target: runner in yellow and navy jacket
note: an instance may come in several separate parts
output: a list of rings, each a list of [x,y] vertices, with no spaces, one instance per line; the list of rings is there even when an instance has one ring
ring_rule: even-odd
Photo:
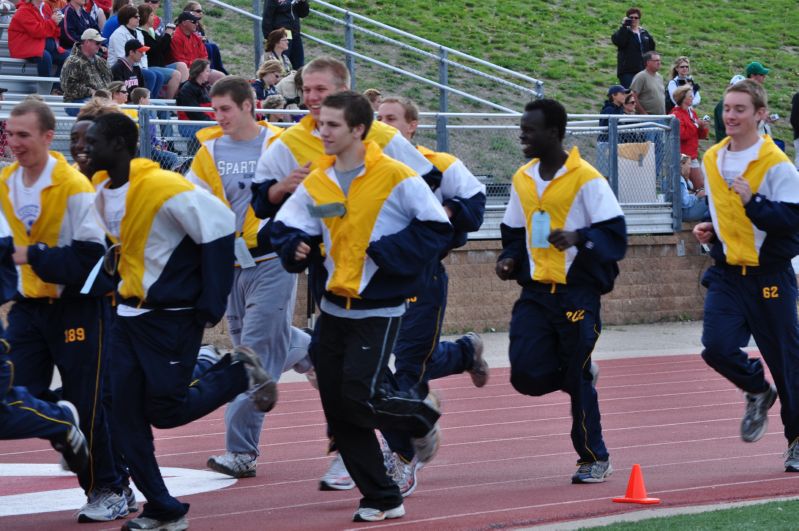
[[[324,147],[317,125],[322,102],[327,95],[346,90],[350,84],[349,72],[343,63],[330,57],[319,57],[304,66],[302,73],[304,102],[310,113],[276,139],[262,156],[257,165],[252,187],[252,205],[256,216],[265,220],[273,218],[286,199],[310,172],[317,168],[318,162],[324,155]],[[376,142],[386,155],[407,165],[420,175],[435,189],[440,185],[441,173],[394,128],[376,121],[370,128],[366,141]],[[340,460],[336,458],[320,482],[320,490],[344,490],[353,488],[354,484],[340,465]],[[318,303],[324,289],[317,282],[320,277],[316,272],[319,260],[311,260],[308,278],[311,282],[311,298]],[[334,444],[331,440],[330,450],[334,450]],[[314,248],[314,253],[318,255],[319,250]]]
[[[79,521],[108,521],[127,514],[127,505],[121,494],[121,484],[113,462],[109,435],[101,400],[101,384],[106,365],[103,341],[105,333],[103,295],[111,286],[99,283],[94,291],[84,295],[79,292],[91,270],[105,252],[104,234],[90,211],[94,193],[90,183],[58,153],[48,151],[54,133],[55,117],[44,102],[31,99],[22,102],[13,109],[7,125],[10,146],[18,161],[5,168],[0,176],[0,208],[10,226],[16,248],[13,259],[20,269],[15,303],[10,310],[5,338],[11,346],[10,359],[14,363],[16,384],[26,387],[33,396],[55,401],[49,390],[54,367],[58,367],[62,382],[62,396],[76,407],[91,449],[90,465],[77,475],[89,501],[78,513]]]
[[[269,383],[254,355],[239,354],[242,347],[234,347],[234,357],[226,356],[193,382],[193,372],[204,329],[222,319],[233,276],[234,215],[223,203],[178,174],[160,169],[158,163],[134,157],[138,139],[137,125],[122,114],[114,113],[98,117],[86,135],[86,150],[97,191],[95,210],[107,233],[119,241],[117,268],[120,280],[117,289],[119,303],[111,340],[112,434],[129,467],[132,478],[147,500],[140,517],[125,524],[131,529],[156,528],[145,525],[171,525],[170,529],[185,529],[188,506],[168,494],[155,459],[151,425],[163,429],[183,425],[209,413],[247,389]],[[265,398],[257,388],[252,399]]]
[[[424,400],[428,392],[426,382],[407,392],[399,392],[384,384],[391,352],[408,297],[420,291],[432,267],[451,239],[451,226],[442,207],[423,180],[410,168],[386,156],[375,142],[363,142],[373,118],[372,106],[363,95],[347,91],[326,97],[320,113],[320,130],[328,156],[317,162],[318,166],[296,190],[276,216],[271,236],[286,269],[299,272],[308,266],[312,248],[322,242],[327,250],[321,275],[325,290],[312,346],[321,399],[328,423],[343,461],[363,496],[354,520],[378,520],[403,516],[402,497],[396,484],[388,477],[374,429],[400,429],[420,439],[426,454],[434,453],[435,425],[440,414],[437,408]]]
[[[572,421],[571,439],[578,456],[578,471],[571,477],[574,483],[602,483],[612,472],[608,453],[602,438],[599,407],[593,380],[591,354],[601,329],[600,296],[612,290],[618,271],[617,263],[626,252],[626,228],[622,211],[608,184],[599,172],[582,159],[575,146],[567,155],[562,146],[567,118],[565,110],[557,101],[542,99],[527,104],[521,122],[521,141],[525,156],[533,159],[517,171],[513,178],[511,194],[501,227],[503,248],[497,263],[497,275],[504,280],[514,278],[522,287],[521,296],[513,308],[510,329],[511,384],[522,394],[537,396],[560,390],[570,394]]]
[[[705,300],[703,332],[703,357],[710,366],[746,393],[746,408],[741,427],[742,440],[753,443],[767,433],[768,411],[779,394],[784,431],[789,447],[785,460],[785,471],[799,472],[799,340],[799,323],[797,319],[797,285],[791,259],[799,253],[799,175],[792,163],[767,135],[758,136],[756,123],[766,115],[767,103],[765,91],[756,82],[745,80],[728,88],[723,99],[723,115],[728,136],[706,152],[702,163],[712,222],[698,223],[693,231],[700,243],[713,245],[709,251],[715,262],[704,274],[702,282],[708,289]],[[769,368],[776,387],[767,381],[760,358],[750,358],[741,348],[753,336],[762,356]]]
[[[395,357],[395,370],[393,375],[400,389],[407,389],[421,380],[428,381],[468,371],[475,385],[482,388],[488,381],[488,367],[482,356],[482,340],[474,331],[454,341],[439,341],[447,303],[448,277],[443,262],[439,261],[424,289],[411,299],[402,323],[394,353]],[[453,238],[442,258],[449,250],[465,245],[469,232],[478,230],[483,220],[486,199],[485,187],[469,170],[462,161],[447,153],[436,152],[418,145],[417,149],[441,172],[440,186],[431,189],[446,211],[453,226]],[[383,434],[390,449],[401,458],[394,461],[393,474],[404,496],[410,495],[416,487],[416,471],[420,464],[413,460],[414,454],[410,438],[401,433],[389,431]],[[377,115],[379,121],[395,127],[408,141],[412,140],[418,126],[419,110],[410,99],[390,96],[382,99]]]
[[[259,158],[269,145],[283,130],[264,122],[256,122],[253,112],[256,100],[248,80],[238,76],[228,76],[214,84],[211,90],[211,102],[220,125],[201,130],[196,134],[201,146],[186,177],[191,181],[205,188],[229,206],[236,215],[237,259],[232,289],[227,308],[228,329],[234,345],[244,344],[256,351],[264,368],[274,381],[278,381],[287,364],[292,340],[302,335],[306,347],[310,340],[307,334],[291,327],[296,290],[296,275],[286,272],[276,257],[268,237],[269,224],[256,218],[250,205],[252,194],[250,184]],[[236,477],[255,476],[264,412],[258,410],[244,392],[229,404],[225,413],[226,435],[226,454],[210,457],[207,463],[211,469]]]
[[[0,440],[36,438],[42,438],[50,440],[55,448],[64,454],[65,461],[73,472],[82,472],[88,462],[88,445],[84,436],[78,426],[78,415],[74,405],[65,401],[55,403],[38,399],[31,395],[25,387],[16,386],[14,380],[14,366],[8,356],[9,344],[4,340],[0,340]],[[4,304],[13,298],[17,287],[17,273],[12,257],[14,250],[13,237],[4,216],[0,214],[0,304]]]

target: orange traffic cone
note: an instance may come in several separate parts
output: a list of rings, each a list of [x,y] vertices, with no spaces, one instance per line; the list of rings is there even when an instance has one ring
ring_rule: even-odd
[[[641,469],[639,464],[634,464],[632,468],[625,496],[611,499],[613,502],[622,503],[655,504],[660,503],[661,499],[647,497],[647,493]]]

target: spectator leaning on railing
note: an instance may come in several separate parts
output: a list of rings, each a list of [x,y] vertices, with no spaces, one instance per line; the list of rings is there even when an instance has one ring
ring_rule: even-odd
[[[49,77],[53,74],[52,69],[54,63],[57,67],[55,75],[60,75],[61,66],[70,54],[58,45],[59,33],[59,24],[63,17],[61,12],[53,12],[49,5],[43,4],[43,0],[23,0],[18,4],[16,12],[12,18],[8,30],[8,42],[10,57],[24,59],[37,64],[37,72],[40,77]]]
[[[96,29],[87,29],[82,34],[79,42],[74,45],[70,56],[65,63],[61,75],[61,81],[65,102],[83,102],[88,100],[97,89],[105,88],[112,78],[112,74],[105,60],[97,55],[101,44],[104,40]],[[66,108],[67,114],[74,116],[78,114],[78,108]]]

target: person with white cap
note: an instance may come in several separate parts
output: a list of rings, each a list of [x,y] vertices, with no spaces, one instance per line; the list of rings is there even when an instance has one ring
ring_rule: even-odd
[[[64,102],[70,102],[74,103],[87,101],[97,89],[105,88],[112,79],[112,73],[106,61],[98,55],[98,51],[105,40],[96,29],[91,28],[84,31],[81,36],[80,42],[76,43],[64,65],[61,74],[61,85],[64,92]],[[66,108],[67,114],[74,116],[78,115],[79,107]]]

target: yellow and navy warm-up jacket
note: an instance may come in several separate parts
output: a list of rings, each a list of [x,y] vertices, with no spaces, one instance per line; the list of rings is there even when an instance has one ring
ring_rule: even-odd
[[[316,122],[311,115],[306,115],[300,122],[290,127],[271,143],[268,149],[261,157],[257,165],[252,187],[253,197],[252,205],[257,216],[262,219],[273,218],[281,205],[272,205],[268,199],[268,190],[275,183],[284,179],[295,169],[311,163],[310,169],[314,171],[318,166],[321,158],[325,155],[323,144],[316,127]],[[440,172],[394,128],[382,122],[374,121],[367,134],[366,141],[376,143],[386,155],[399,161],[410,167],[419,175],[426,176],[434,181],[440,181]]]
[[[92,269],[105,252],[105,237],[92,212],[91,206],[94,199],[94,190],[86,177],[71,167],[60,153],[52,151],[48,154],[56,159],[51,178],[51,184],[41,191],[41,212],[28,233],[23,223],[16,215],[9,187],[9,180],[20,165],[16,162],[4,168],[0,176],[0,207],[11,229],[15,246],[28,246],[28,264],[18,267],[17,295],[24,298],[54,298],[78,296],[81,288]]]
[[[750,185],[753,195],[745,207],[738,194],[732,190],[721,174],[720,151],[725,149],[730,141],[729,137],[708,150],[703,159],[703,167],[710,213],[717,239],[711,249],[711,255],[717,263],[741,266],[762,266],[783,265],[799,253],[799,174],[788,157],[777,147],[770,137],[765,136],[756,159],[750,162],[743,175]]]
[[[417,146],[417,150],[438,170],[441,176],[439,186],[431,187],[435,195],[440,202],[451,210],[452,214],[450,221],[453,226],[453,238],[447,250],[462,246],[466,243],[468,233],[478,230],[482,224],[484,215],[486,200],[486,188],[458,158],[448,153],[436,152],[422,146]]]
[[[233,278],[235,215],[224,203],[203,189],[196,186],[179,174],[161,169],[158,164],[147,159],[137,158],[131,162],[129,186],[125,201],[125,211],[120,224],[120,258],[118,268],[120,282],[117,288],[121,303],[140,308],[194,308],[200,323],[216,323],[223,317]],[[110,184],[108,174],[103,170],[92,177],[97,190]],[[102,220],[104,208],[102,194],[97,194],[95,205],[98,219]]]
[[[201,145],[186,176],[190,181],[203,187],[225,203],[230,206],[213,154],[215,141],[224,134],[220,126],[213,126],[197,131],[196,136]],[[247,210],[242,226],[236,226],[236,234],[244,239],[249,250],[256,262],[274,255],[268,235],[268,225],[266,221],[257,219],[251,205]],[[264,149],[285,130],[261,120],[258,125],[268,130]]]
[[[532,170],[539,161],[534,159],[519,169],[513,177],[510,199],[501,225],[503,249],[499,259],[514,258],[516,266],[514,277],[522,286],[551,289],[559,285],[583,286],[605,293],[611,291],[618,272],[617,262],[623,258],[626,251],[626,228],[623,213],[608,183],[600,173],[580,157],[579,150],[575,146],[569,154],[562,171],[548,183],[541,194],[538,189],[543,183],[537,183]],[[551,244],[545,248],[532,248],[531,224],[533,213],[544,210],[550,217],[550,232],[555,229],[578,232],[580,239],[578,244],[561,252]]]
[[[294,261],[294,251],[301,241],[313,246],[321,239],[327,251],[324,259],[325,295],[332,302],[348,308],[396,306],[420,291],[426,279],[425,274],[448,244],[452,228],[442,207],[423,180],[411,169],[385,155],[375,143],[369,141],[366,145],[365,169],[350,185],[349,194],[345,196],[334,174],[335,157],[325,157],[319,161],[317,169],[308,176],[284,205],[275,219],[271,235],[285,268],[296,273],[307,267],[310,258],[300,262]],[[343,216],[322,219],[311,216],[308,206],[317,206],[337,202],[345,203],[346,212]]]

